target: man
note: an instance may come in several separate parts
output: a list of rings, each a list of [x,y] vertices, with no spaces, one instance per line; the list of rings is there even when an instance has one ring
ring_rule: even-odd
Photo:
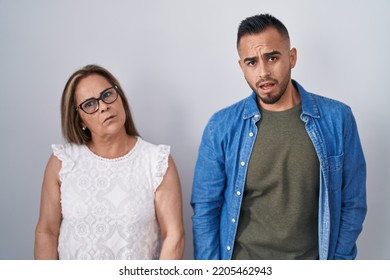
[[[287,29],[279,20],[267,13],[245,19],[239,26],[237,40],[240,67],[253,93],[245,99],[214,114],[205,128],[196,165],[191,203],[194,209],[193,224],[195,259],[354,259],[357,253],[356,241],[361,231],[366,212],[366,165],[358,134],[356,123],[350,108],[340,102],[307,92],[299,83],[291,79],[291,69],[296,65],[297,51],[291,47]]]

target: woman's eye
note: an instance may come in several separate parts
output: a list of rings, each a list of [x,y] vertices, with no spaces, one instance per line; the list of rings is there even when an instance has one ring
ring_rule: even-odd
[[[96,104],[96,100],[91,100],[89,101],[84,103],[83,106],[85,108],[90,108],[95,106]]]
[[[110,98],[111,94],[112,96],[112,92],[111,91],[107,91],[103,93],[101,98],[103,99],[107,99]]]

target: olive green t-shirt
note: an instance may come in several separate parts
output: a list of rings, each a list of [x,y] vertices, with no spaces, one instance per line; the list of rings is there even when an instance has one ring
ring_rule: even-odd
[[[274,112],[261,110],[262,118],[257,124],[258,128],[258,133],[249,162],[242,204],[232,259],[318,259],[318,213],[319,179],[319,162],[313,145],[306,131],[304,122],[300,119],[301,109],[300,105],[282,112]]]

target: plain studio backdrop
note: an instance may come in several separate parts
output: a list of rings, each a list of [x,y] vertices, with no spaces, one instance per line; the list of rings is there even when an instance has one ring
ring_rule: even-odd
[[[298,49],[298,62],[291,75],[309,91],[339,100],[351,106],[357,121],[368,169],[367,194],[369,207],[363,231],[358,240],[358,259],[390,259],[390,149],[389,76],[390,54],[389,49],[390,1],[384,0],[277,1],[179,0],[153,1],[107,0],[65,1],[39,0],[0,0],[0,185],[0,259],[33,259],[34,233],[39,211],[40,193],[44,169],[51,152],[51,143],[63,143],[60,125],[60,99],[66,80],[77,69],[87,64],[94,63],[104,66],[119,79],[127,95],[136,124],[142,137],[149,142],[169,144],[180,174],[182,184],[186,238],[185,259],[193,259],[193,254],[190,198],[195,161],[202,132],[207,121],[214,112],[247,96],[251,92],[244,79],[238,64],[238,56],[235,48],[237,27],[244,18],[260,13],[271,13],[285,23],[290,33],[292,45]]]

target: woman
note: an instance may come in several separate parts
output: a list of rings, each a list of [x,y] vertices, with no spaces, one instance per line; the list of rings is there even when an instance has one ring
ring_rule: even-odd
[[[53,145],[53,154],[49,159],[45,172],[42,189],[39,221],[36,228],[35,251],[35,259],[180,259],[183,253],[184,239],[181,192],[179,177],[173,160],[169,153],[169,146],[151,144],[140,138],[134,125],[127,100],[117,79],[108,71],[100,66],[88,65],[74,73],[69,79],[64,89],[61,104],[62,128],[63,134],[68,143],[64,145]]]

